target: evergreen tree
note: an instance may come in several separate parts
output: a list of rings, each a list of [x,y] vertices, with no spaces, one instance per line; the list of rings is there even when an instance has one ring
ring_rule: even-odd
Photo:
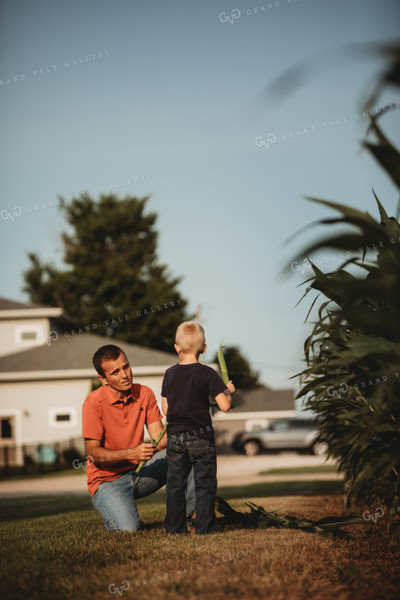
[[[167,351],[173,351],[174,334],[179,323],[187,318],[185,311],[187,302],[181,297],[177,287],[181,279],[171,276],[166,265],[159,263],[156,251],[158,235],[155,226],[157,216],[155,212],[145,213],[147,198],[126,197],[120,200],[114,195],[102,195],[97,202],[85,193],[66,204],[63,200],[62,209],[73,232],[62,234],[65,267],[63,271],[51,264],[43,263],[35,253],[28,254],[32,266],[24,273],[25,284],[24,291],[28,292],[31,302],[63,307],[80,328],[96,324],[96,333],[113,337],[129,342]]]
[[[224,355],[228,370],[229,376],[237,389],[252,389],[262,387],[262,385],[259,381],[259,374],[257,371],[253,371],[247,359],[242,354],[240,350],[237,346],[229,346],[224,348]],[[218,358],[216,354],[212,362],[218,363]]]

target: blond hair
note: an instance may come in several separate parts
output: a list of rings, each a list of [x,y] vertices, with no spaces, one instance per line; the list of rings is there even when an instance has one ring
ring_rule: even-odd
[[[177,329],[175,339],[176,344],[180,347],[183,353],[188,354],[200,354],[204,347],[205,343],[205,332],[203,327],[195,321],[188,321],[180,324]]]

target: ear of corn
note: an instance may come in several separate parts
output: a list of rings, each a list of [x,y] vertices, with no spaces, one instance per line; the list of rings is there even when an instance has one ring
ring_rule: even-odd
[[[152,442],[156,447],[157,445],[164,435],[166,431],[167,427],[167,423],[165,423],[164,427],[155,440],[152,440]],[[147,461],[146,460],[142,460],[139,464],[135,472],[135,474],[138,474],[141,470]]]

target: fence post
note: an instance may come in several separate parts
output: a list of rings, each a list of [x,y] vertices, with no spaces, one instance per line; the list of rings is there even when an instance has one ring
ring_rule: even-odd
[[[44,470],[43,466],[44,466],[42,461],[41,458],[42,458],[41,455],[42,444],[39,444],[37,449],[38,457],[38,470],[41,474]]]
[[[56,458],[54,462],[54,470],[56,471],[60,470],[60,444],[57,442],[55,442],[54,445],[54,450],[56,454]]]
[[[26,449],[26,444],[22,445],[23,464],[23,466],[22,470],[24,474],[27,474],[28,472],[27,456]]]
[[[9,455],[9,448],[10,447],[6,446],[4,448],[4,472],[5,476],[9,476],[10,474]]]

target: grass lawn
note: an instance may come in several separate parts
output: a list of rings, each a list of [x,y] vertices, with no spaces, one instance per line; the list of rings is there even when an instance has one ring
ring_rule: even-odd
[[[311,466],[298,467],[286,468],[276,468],[263,471],[259,472],[258,475],[282,475],[305,474],[328,473],[337,473],[337,465],[333,464],[323,464],[325,465]]]
[[[211,536],[165,536],[162,523],[165,512],[165,491],[138,502],[144,529],[135,534],[106,532],[87,495],[77,494],[0,500],[0,533],[2,540],[0,552],[0,573],[2,597],[9,600],[26,598],[30,600],[64,599],[97,600],[116,598],[205,599],[209,600],[236,599],[345,600],[393,600],[398,597],[399,550],[389,548],[384,522],[385,518],[375,526],[352,526],[345,529],[354,536],[350,541],[325,539],[315,534],[286,530],[223,530]],[[342,514],[340,490],[334,482],[288,482],[302,486],[302,491],[288,489],[287,483],[260,484],[238,488],[221,488],[218,493],[238,509],[245,510],[244,500],[252,500],[270,510],[283,507],[282,512],[313,519]],[[330,484],[322,493],[317,484]],[[352,512],[363,514],[361,509]]]
[[[21,467],[10,467],[10,474],[5,476],[4,472],[0,474],[0,481],[16,481],[21,480],[54,477],[63,477],[67,475],[82,475],[82,468],[73,469],[75,468],[65,468],[57,470],[51,470],[47,467],[45,467],[43,472],[39,472],[35,465],[35,471],[31,470],[27,473],[23,473]]]
[[[10,467],[10,474],[6,476],[4,473],[0,473],[0,481],[14,481],[50,477],[63,477],[67,475],[82,475],[82,468],[68,468],[55,471],[48,468],[43,472],[32,471],[26,474],[22,473],[20,467]],[[328,464],[327,465],[311,466],[287,468],[279,468],[262,471],[257,474],[261,475],[287,475],[298,474],[329,473],[335,473],[337,470],[337,465]]]

